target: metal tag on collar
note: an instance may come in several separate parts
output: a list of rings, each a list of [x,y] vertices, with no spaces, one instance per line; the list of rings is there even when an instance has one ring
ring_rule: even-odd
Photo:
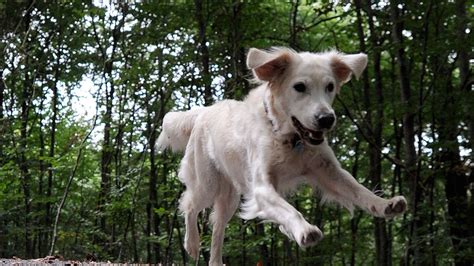
[[[300,153],[304,151],[304,144],[302,140],[298,140],[295,144],[294,148],[293,148],[296,152]]]
[[[293,150],[299,153],[303,152],[304,150],[304,143],[302,139],[298,137],[298,138],[294,140],[293,146]]]

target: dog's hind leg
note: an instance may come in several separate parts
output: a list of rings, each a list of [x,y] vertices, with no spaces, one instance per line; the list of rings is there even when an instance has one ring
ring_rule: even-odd
[[[184,242],[185,248],[189,255],[194,259],[198,259],[199,253],[200,243],[200,239],[197,222],[199,212],[205,208],[205,204],[200,204],[199,199],[196,198],[192,190],[187,189],[183,194],[180,205],[180,210],[184,213],[185,223],[185,228],[186,230]]]
[[[204,149],[202,139],[196,137],[194,134],[200,135],[196,131],[191,137],[187,147],[185,155],[182,161],[179,176],[180,180],[186,185],[186,189],[180,201],[180,210],[184,213],[186,227],[185,240],[185,248],[191,257],[197,259],[199,255],[200,239],[197,223],[198,219],[198,215],[202,210],[211,206],[214,201],[218,187],[219,174],[213,165]]]
[[[224,238],[225,227],[232,217],[236,210],[240,201],[240,197],[232,185],[223,178],[220,182],[220,187],[219,192],[216,198],[215,198],[213,207],[214,211],[212,214],[211,219],[213,226],[211,249],[210,265],[222,265],[222,250]]]

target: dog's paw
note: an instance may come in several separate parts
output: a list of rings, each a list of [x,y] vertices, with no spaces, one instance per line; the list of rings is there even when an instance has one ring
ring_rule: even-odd
[[[406,199],[402,196],[396,196],[389,200],[389,202],[385,208],[384,213],[385,217],[389,217],[388,218],[396,216],[401,214],[405,212],[407,205]]]
[[[305,247],[311,246],[317,244],[323,237],[322,233],[319,229],[317,230],[308,232],[306,235],[304,235],[302,240],[301,241],[302,245]]]
[[[299,245],[300,246],[304,248],[316,245],[323,238],[323,234],[318,227],[313,225],[309,225],[306,229],[301,232],[296,238],[296,240]]]

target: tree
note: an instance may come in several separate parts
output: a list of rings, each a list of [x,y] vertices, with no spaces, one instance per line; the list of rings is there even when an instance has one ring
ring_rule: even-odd
[[[0,188],[0,257],[34,257],[57,253],[67,258],[172,264],[187,264],[189,260],[183,247],[183,220],[176,208],[184,187],[177,178],[180,156],[157,152],[155,146],[163,116],[170,110],[184,110],[213,103],[224,98],[242,99],[253,87],[246,64],[246,51],[251,47],[289,46],[300,51],[320,51],[335,48],[347,53],[364,52],[369,56],[368,70],[359,81],[353,79],[340,93],[335,105],[339,123],[328,139],[344,167],[367,186],[389,195],[404,194],[409,196],[409,211],[403,218],[387,221],[375,219],[357,210],[352,216],[338,207],[322,205],[307,186],[289,198],[307,219],[322,228],[326,238],[315,247],[303,251],[271,224],[233,219],[226,229],[224,261],[229,264],[280,264],[343,265],[444,264],[471,265],[473,260],[473,238],[472,197],[474,125],[472,111],[472,71],[470,67],[470,9],[466,0],[408,2],[398,1],[308,2],[304,1],[280,2],[205,1],[197,0],[192,2],[164,3],[80,2],[8,1],[0,5]],[[210,227],[205,215],[200,223],[203,249],[198,263],[206,261]]]

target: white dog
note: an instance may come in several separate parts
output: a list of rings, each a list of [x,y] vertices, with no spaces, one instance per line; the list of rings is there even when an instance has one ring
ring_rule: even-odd
[[[352,211],[355,205],[378,217],[392,217],[406,211],[406,199],[401,195],[388,200],[378,196],[360,184],[347,172],[340,165],[324,137],[325,133],[335,126],[336,117],[331,105],[341,86],[350,80],[352,74],[359,77],[367,65],[367,56],[363,54],[346,55],[334,51],[322,53],[297,53],[287,48],[275,48],[267,51],[251,48],[247,57],[247,64],[260,84],[244,101],[225,100],[214,105],[185,112],[171,112],[165,116],[158,144],[160,150],[169,147],[175,151],[184,151],[179,177],[186,187],[180,202],[180,208],[184,215],[186,227],[185,248],[194,259],[199,256],[200,240],[197,224],[198,213],[211,205],[214,211],[211,217],[213,226],[210,265],[222,265],[222,250],[225,227],[238,207],[241,194],[245,199],[241,207],[241,217],[245,219],[258,218],[278,224],[281,231],[301,247],[307,247],[315,244],[324,237],[319,228],[307,222],[300,213],[284,199],[284,195],[305,181],[321,192],[324,201],[335,201]]]

